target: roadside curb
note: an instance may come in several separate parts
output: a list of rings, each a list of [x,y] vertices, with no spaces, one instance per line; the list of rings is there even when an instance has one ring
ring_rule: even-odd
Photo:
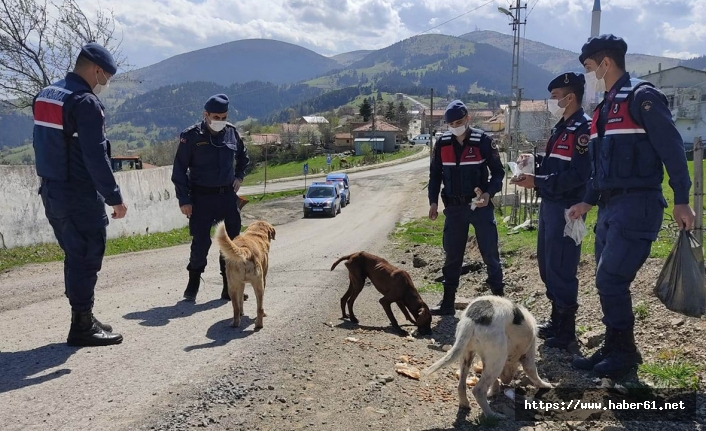
[[[378,164],[364,166],[340,170],[335,172],[352,173],[359,172],[382,168],[401,164],[421,159],[425,157],[429,157],[429,148],[426,146],[417,153],[400,159]],[[272,183],[287,182],[291,181],[304,180],[306,176],[302,175],[300,176],[283,178],[268,180],[268,184]],[[307,175],[305,179],[325,178],[329,173],[322,173],[324,174],[316,173],[318,174]],[[261,186],[263,183],[253,184],[254,185],[242,186],[245,187],[250,187]]]

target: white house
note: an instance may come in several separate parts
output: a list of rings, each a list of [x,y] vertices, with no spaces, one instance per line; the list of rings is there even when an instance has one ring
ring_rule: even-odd
[[[552,126],[558,119],[552,117],[548,110],[547,100],[523,100],[520,102],[519,117],[519,132],[525,136],[528,141],[533,142],[539,142],[548,140]],[[504,128],[506,134],[509,134],[515,126],[514,120],[510,114],[509,105],[502,105],[501,107],[505,113]]]
[[[678,66],[645,75],[640,78],[651,82],[661,90],[667,98],[672,116],[685,144],[686,149],[692,149],[695,136],[701,136],[706,139],[706,71],[698,70],[683,66]]]

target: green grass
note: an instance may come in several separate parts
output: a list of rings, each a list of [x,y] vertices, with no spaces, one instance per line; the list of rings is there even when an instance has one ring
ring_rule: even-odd
[[[161,232],[144,235],[127,236],[107,240],[105,256],[176,246],[191,243],[188,226],[166,232]],[[57,244],[40,244],[31,246],[6,249],[0,249],[0,273],[10,268],[32,263],[39,263],[64,260],[64,253]],[[264,196],[260,195],[254,196],[246,196],[250,201],[249,205],[256,205],[260,202],[295,196],[300,196],[304,193],[302,189],[268,193]],[[241,230],[245,230],[248,226],[243,226]],[[214,233],[213,227],[210,234]]]
[[[191,239],[187,226],[167,232],[116,238],[107,240],[105,256],[174,246],[189,243]],[[63,260],[64,256],[63,252],[57,244],[41,244],[25,247],[17,247],[9,249],[0,249],[0,272],[10,268],[32,263],[39,263]]]
[[[444,219],[444,215],[440,213],[438,219],[433,222],[425,217],[402,225],[398,223],[397,228],[391,236],[405,245],[412,244],[425,244],[441,247]],[[498,222],[498,230],[501,255],[505,256],[510,264],[513,255],[522,250],[536,250],[537,234],[536,230],[529,231],[523,230],[516,232],[502,221],[503,216],[496,212],[496,218]],[[670,225],[674,200],[673,192],[668,183],[668,178],[665,173],[663,185],[663,192],[669,206],[665,211],[664,224],[665,228],[660,231],[657,241],[653,243],[650,256],[654,258],[666,258],[671,250],[675,240],[675,231]],[[593,208],[588,214],[586,220],[587,234],[582,243],[582,254],[592,257],[594,252],[595,235],[593,231],[597,217],[597,208]],[[690,174],[693,182],[693,162],[689,161]],[[508,206],[504,210],[505,216],[511,212]],[[469,235],[473,235],[474,231],[472,225],[469,230]],[[690,200],[693,209],[693,188]],[[704,206],[706,211],[706,202]]]
[[[669,350],[659,353],[657,361],[641,364],[638,369],[638,376],[642,379],[651,381],[659,387],[674,389],[686,389],[697,390],[699,387],[699,379],[697,374],[701,369],[701,367],[682,357],[680,350]]]
[[[309,163],[309,175],[317,174],[321,168],[327,171],[326,156],[318,156],[305,161],[293,162],[277,165],[269,165],[267,168],[267,180],[283,178],[294,177],[303,175],[303,167],[305,163]],[[378,156],[378,163],[386,162],[406,157],[412,155],[421,150],[421,148],[399,150],[395,153],[383,154]],[[265,169],[264,168],[258,168],[246,176],[243,185],[256,185],[265,180]],[[350,156],[345,158],[351,165],[362,161],[364,156]],[[332,170],[340,170],[339,159],[335,156],[332,160]]]
[[[443,291],[443,284],[439,282],[434,282],[436,283],[430,283],[423,286],[418,289],[420,293],[430,293],[428,292],[442,293]]]
[[[644,302],[640,302],[633,307],[633,311],[636,319],[638,320],[642,320],[646,319],[649,315],[649,306],[648,304]]]

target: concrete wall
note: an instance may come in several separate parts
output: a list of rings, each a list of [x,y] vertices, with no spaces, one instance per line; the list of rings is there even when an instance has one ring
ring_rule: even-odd
[[[128,210],[126,217],[120,220],[111,219],[108,228],[108,238],[132,235],[168,231],[188,225],[188,221],[180,212],[171,179],[171,167],[119,172],[115,174]],[[44,214],[44,208],[40,197],[37,193],[39,181],[33,166],[11,166],[1,165],[0,170],[0,248],[10,248],[50,242],[56,243],[53,232]],[[109,217],[113,208],[105,207]]]

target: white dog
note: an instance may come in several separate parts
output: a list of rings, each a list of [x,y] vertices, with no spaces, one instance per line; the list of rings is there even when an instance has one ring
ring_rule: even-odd
[[[464,311],[456,330],[455,343],[444,357],[422,372],[426,375],[432,374],[442,367],[460,359],[461,363],[458,390],[460,408],[471,408],[466,391],[466,379],[475,354],[479,355],[484,366],[481,377],[472,392],[484,414],[489,417],[504,418],[502,414],[492,411],[486,398],[496,394],[499,388],[498,376],[504,384],[509,384],[518,368],[519,364],[535,386],[539,388],[553,388],[551,384],[543,380],[538,376],[535,360],[537,323],[531,313],[522,306],[513,304],[510,300],[496,296],[481,296],[473,300]]]

